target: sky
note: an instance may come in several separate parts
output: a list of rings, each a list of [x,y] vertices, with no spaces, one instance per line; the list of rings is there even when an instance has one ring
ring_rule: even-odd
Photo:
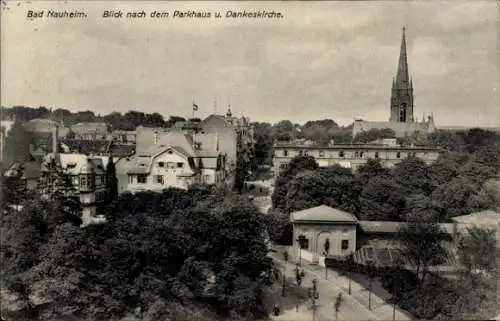
[[[413,81],[415,96],[415,115],[417,119],[432,112],[437,126],[500,126],[500,1],[421,1],[239,2],[57,1],[9,1],[1,7],[1,104],[8,107],[17,105],[65,108],[74,111],[90,110],[100,114],[133,110],[161,113],[166,118],[171,115],[191,117],[193,101],[200,107],[194,116],[202,118],[214,112],[225,113],[229,103],[234,115],[250,117],[252,121],[276,122],[285,118],[299,123],[328,118],[346,126],[356,119],[384,121],[389,119],[389,104],[392,79],[396,74],[402,30],[406,26],[409,70]],[[170,12],[170,18],[118,19],[102,18],[103,10],[144,11],[148,14],[153,10]],[[88,15],[86,19],[28,19],[28,10],[83,11]],[[280,11],[282,19],[224,18],[227,10],[236,11]],[[222,12],[222,19],[171,18],[175,11]]]

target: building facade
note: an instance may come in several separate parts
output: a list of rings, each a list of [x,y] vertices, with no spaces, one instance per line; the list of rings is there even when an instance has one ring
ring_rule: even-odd
[[[328,255],[339,256],[344,256],[354,252],[356,249],[356,241],[357,219],[352,215],[337,209],[336,209],[324,205],[292,213],[291,218],[293,226],[293,251],[308,260],[318,264],[321,256],[325,257],[325,244],[328,240],[329,246]],[[298,252],[304,250],[304,252]]]
[[[191,184],[220,184],[224,182],[226,175],[226,157],[224,153],[217,149],[217,135],[210,137],[213,141],[208,140],[206,136],[192,136],[179,131],[173,132],[153,133],[152,142],[148,142],[143,136],[138,142],[136,154],[119,160],[116,164],[117,173],[119,184],[119,192],[158,191],[171,187],[187,189]],[[200,138],[205,138],[206,143]]]
[[[80,201],[82,209],[82,219],[84,225],[104,220],[99,210],[106,204],[108,192],[106,184],[106,167],[107,163],[101,158],[93,158],[83,154],[67,153],[59,153],[58,127],[53,127],[53,152],[46,155],[42,164],[40,173],[39,184],[42,195],[50,195],[54,192],[54,188],[58,188],[55,181],[62,179],[70,183],[70,186],[64,192],[67,197],[77,197]]]
[[[393,80],[392,84],[390,102],[390,116],[388,122],[367,121],[360,119],[354,120],[353,131],[353,137],[364,131],[368,131],[372,129],[383,129],[388,128],[393,130],[397,137],[402,137],[409,136],[417,132],[424,134],[430,133],[436,130],[434,119],[432,114],[426,117],[424,116],[421,121],[417,121],[414,114],[414,92],[412,79],[410,78],[409,73],[407,54],[405,28],[403,28],[403,33],[401,43],[399,59],[396,76]]]
[[[354,215],[327,206],[323,205],[291,213],[291,220],[293,227],[293,245],[292,250],[295,256],[317,264],[324,265],[325,257],[345,257],[353,253],[356,262],[364,264],[367,258],[367,252],[371,252],[373,256],[380,256],[374,260],[378,266],[390,265],[392,259],[386,260],[383,256],[389,252],[398,253],[402,246],[398,236],[400,229],[407,223],[403,222],[369,221],[358,221]],[[454,253],[459,235],[456,223],[443,223],[439,225],[443,235],[442,244],[450,255],[442,264],[448,266],[457,265]],[[327,238],[330,243],[330,250],[326,254],[324,247]]]
[[[319,166],[324,167],[335,165],[339,165],[347,168],[351,168],[355,171],[358,167],[366,163],[368,159],[379,159],[382,165],[388,167],[393,167],[404,159],[410,156],[417,157],[430,164],[436,160],[440,154],[440,150],[428,147],[400,147],[396,145],[384,144],[355,144],[323,146],[309,145],[299,145],[288,143],[276,143],[274,147],[273,165],[275,172],[279,172],[287,167],[289,162],[296,156],[311,156],[315,158]]]
[[[71,134],[74,135],[73,139],[90,140],[106,140],[110,134],[109,125],[105,123],[99,122],[80,122],[70,127]]]

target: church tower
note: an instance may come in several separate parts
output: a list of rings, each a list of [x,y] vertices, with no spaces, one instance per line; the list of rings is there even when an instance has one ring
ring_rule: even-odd
[[[393,79],[390,107],[390,122],[399,122],[410,123],[414,122],[413,97],[413,90],[412,81],[409,77],[406,44],[405,27],[403,27],[403,31],[400,52],[399,61],[396,78],[395,80]]]

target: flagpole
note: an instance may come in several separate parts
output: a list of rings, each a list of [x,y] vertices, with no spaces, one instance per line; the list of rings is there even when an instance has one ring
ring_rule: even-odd
[[[193,147],[197,148],[196,147],[196,140],[195,142],[196,135],[196,131],[194,127],[194,123],[195,107],[196,105],[196,109],[198,108],[194,101],[194,99],[191,107],[192,109],[192,120],[191,118],[192,127],[191,129],[192,131]]]

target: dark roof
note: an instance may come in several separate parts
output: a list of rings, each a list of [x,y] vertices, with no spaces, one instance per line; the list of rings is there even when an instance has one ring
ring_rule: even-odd
[[[113,157],[125,157],[131,155],[135,153],[135,145],[121,144],[113,143],[110,149],[110,152]]]
[[[110,153],[114,157],[123,157],[131,155],[135,152],[135,145],[126,144],[122,144],[115,142],[111,143],[110,141],[106,140],[94,140],[72,139],[68,139],[61,142],[68,146],[71,152],[79,153],[88,155],[91,154],[106,154]]]
[[[98,153],[105,153],[108,146],[109,142],[105,140],[93,140],[71,139],[66,139],[68,140],[61,141],[68,146],[72,152],[75,152],[83,154]]]

